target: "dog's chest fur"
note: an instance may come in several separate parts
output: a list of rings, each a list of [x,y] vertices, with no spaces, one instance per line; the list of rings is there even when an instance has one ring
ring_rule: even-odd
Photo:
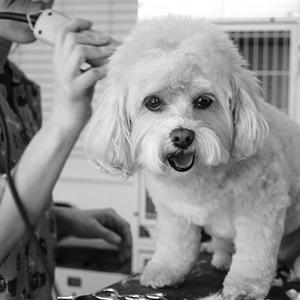
[[[222,209],[224,210],[217,211],[209,215],[205,220],[203,226],[206,232],[212,236],[222,238],[229,240],[233,240],[233,239],[235,235],[235,230],[234,230],[232,214],[229,209]]]
[[[175,213],[177,217],[181,217],[196,225],[203,227],[210,234],[217,237],[231,240],[234,238],[235,232],[233,225],[233,206],[234,190],[231,186],[221,187],[219,183],[214,183],[212,182],[209,184],[199,178],[190,179],[183,181],[179,184],[162,181],[158,181],[151,176],[147,178],[147,187],[152,198],[156,206],[158,214],[159,214],[161,210],[168,210],[173,213]]]

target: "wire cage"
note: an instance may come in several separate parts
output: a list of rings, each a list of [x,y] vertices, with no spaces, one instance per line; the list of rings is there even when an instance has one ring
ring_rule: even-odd
[[[290,42],[291,36],[290,31],[236,31],[229,33],[233,41],[238,47],[240,52],[249,63],[248,67],[257,75],[261,83],[261,87],[263,92],[263,98],[268,102],[285,112],[288,113],[289,86],[290,68]]]

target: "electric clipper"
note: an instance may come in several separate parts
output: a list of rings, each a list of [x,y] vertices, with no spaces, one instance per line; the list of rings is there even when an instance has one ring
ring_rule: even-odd
[[[28,15],[16,13],[4,12],[0,12],[0,19],[7,19],[19,22],[27,23],[33,32],[35,37],[42,42],[51,46],[54,46],[56,33],[63,25],[71,19],[71,18],[61,13],[51,9],[47,9],[36,14]],[[88,60],[87,63],[93,67],[97,67],[103,64],[103,58]],[[110,38],[110,43],[117,45],[120,44],[116,41]]]
[[[32,24],[32,19],[31,19],[29,14],[28,16],[28,21],[29,25],[33,32],[35,37],[42,42],[47,44],[51,46],[54,46],[55,40],[55,35],[58,30],[70,19],[69,17],[63,14],[56,11],[49,9],[45,9],[47,10],[42,11],[36,20]]]

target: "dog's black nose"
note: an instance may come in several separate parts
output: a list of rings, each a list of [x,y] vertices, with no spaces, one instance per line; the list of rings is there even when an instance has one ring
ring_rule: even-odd
[[[174,145],[179,148],[184,149],[191,145],[195,137],[195,136],[194,132],[188,129],[183,128],[179,128],[172,131],[170,137],[171,135],[171,139]]]

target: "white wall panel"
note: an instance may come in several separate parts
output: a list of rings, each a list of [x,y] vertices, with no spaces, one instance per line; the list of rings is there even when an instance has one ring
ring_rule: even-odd
[[[149,18],[160,15],[166,15],[170,13],[177,14],[183,14],[209,18],[232,18],[257,17],[261,18],[276,17],[300,17],[300,0],[228,0],[213,0],[209,1],[203,0],[139,0],[139,19]]]

